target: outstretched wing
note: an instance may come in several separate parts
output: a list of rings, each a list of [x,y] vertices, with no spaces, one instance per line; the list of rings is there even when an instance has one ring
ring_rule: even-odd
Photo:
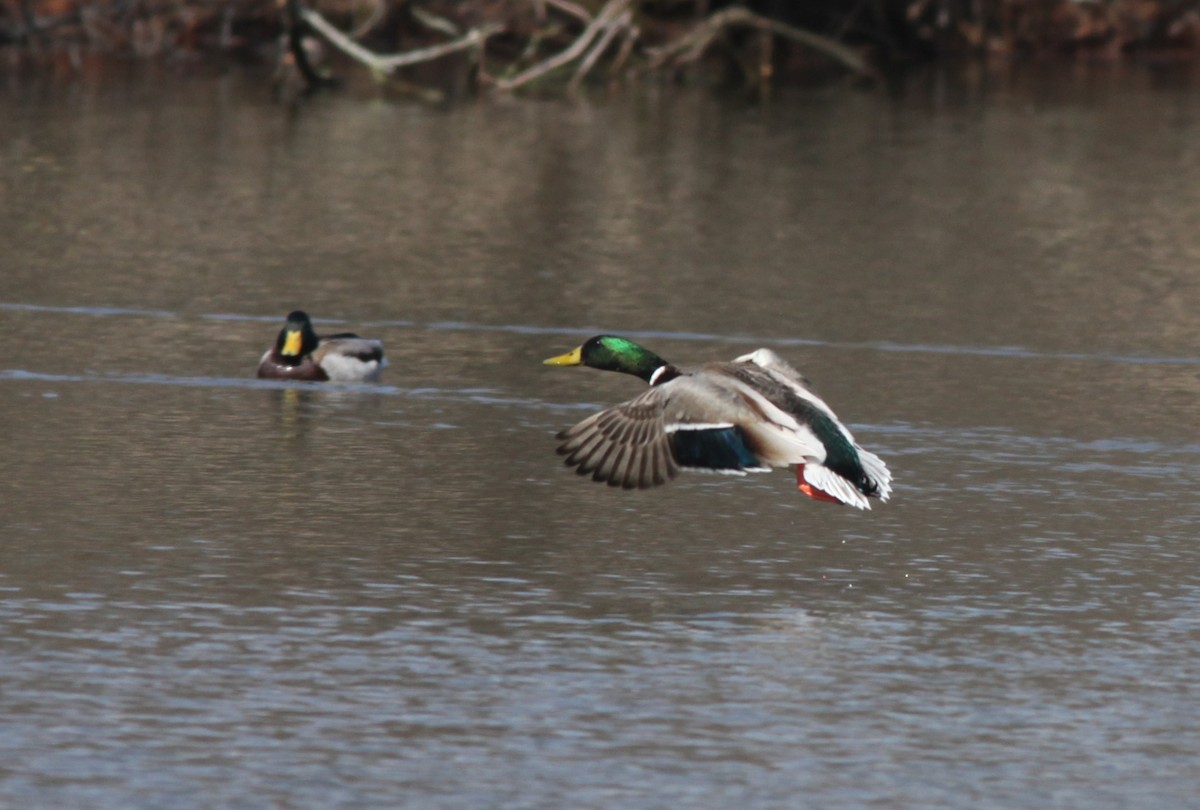
[[[658,486],[674,478],[679,469],[672,456],[664,427],[662,399],[657,389],[651,389],[638,397],[595,414],[557,435],[562,442],[557,452],[565,457],[565,463],[582,475],[590,474],[594,480],[629,489]]]
[[[743,416],[741,404],[726,392],[717,390],[693,377],[684,376],[649,390],[631,401],[613,407],[592,416],[558,435],[564,442],[559,451],[580,474],[591,474],[594,480],[628,488],[645,488],[664,484],[683,469],[739,475],[770,470],[752,448],[751,441],[736,417]]]

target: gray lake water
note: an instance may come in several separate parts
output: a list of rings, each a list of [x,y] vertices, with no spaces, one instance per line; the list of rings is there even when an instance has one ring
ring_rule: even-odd
[[[362,92],[317,99],[292,114],[273,104],[261,78],[133,72],[99,81],[13,80],[0,88],[0,317],[6,341],[0,376],[0,806],[31,808],[337,808],[1196,807],[1200,790],[1200,408],[1200,97],[1196,75],[1099,67],[913,80],[891,92],[838,87],[780,94],[767,109],[654,86],[588,104],[496,99],[447,111],[379,101]],[[894,500],[865,513],[807,500],[786,471],[741,480],[688,475],[657,491],[618,492],[576,476],[555,456],[553,433],[643,388],[635,378],[539,364],[600,331],[629,335],[685,365],[770,346],[796,364],[896,478]],[[265,384],[251,375],[286,312],[300,306],[325,329],[383,338],[392,363],[379,386]]]

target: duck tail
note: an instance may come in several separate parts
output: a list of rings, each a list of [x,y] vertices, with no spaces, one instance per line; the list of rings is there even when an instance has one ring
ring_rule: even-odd
[[[868,511],[870,507],[867,497],[846,478],[820,464],[802,463],[797,465],[797,488],[813,500],[844,504]]]
[[[876,497],[885,502],[889,499],[891,492],[891,484],[892,476],[886,464],[876,455],[859,447],[856,447],[866,483],[868,488],[864,490],[866,494]]]
[[[818,501],[836,503],[842,503],[839,499],[817,488],[807,481],[804,476],[805,464],[797,464],[797,482],[798,490],[814,500]]]

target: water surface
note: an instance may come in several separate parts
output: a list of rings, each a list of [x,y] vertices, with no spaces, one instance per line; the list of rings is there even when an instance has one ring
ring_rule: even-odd
[[[896,95],[835,88],[786,95],[765,110],[666,89],[576,107],[508,99],[445,111],[382,103],[355,94],[320,99],[289,115],[250,76],[131,76],[120,82],[8,85],[0,128],[0,215],[5,223],[0,314],[9,341],[0,372],[1,803],[27,807],[1068,807],[1185,806],[1195,802],[1200,731],[1200,580],[1197,411],[1200,105],[1190,76],[1098,68],[1067,77],[1030,70],[984,81],[913,80]],[[766,344],[794,362],[897,478],[893,501],[866,514],[807,501],[786,472],[740,480],[692,475],[654,492],[616,492],[574,476],[554,456],[554,432],[641,389],[636,379],[539,365],[599,330],[631,335],[681,364],[732,356]],[[324,330],[355,330],[384,339],[392,362],[382,385],[360,388],[256,382],[250,375],[286,311],[306,307]]]

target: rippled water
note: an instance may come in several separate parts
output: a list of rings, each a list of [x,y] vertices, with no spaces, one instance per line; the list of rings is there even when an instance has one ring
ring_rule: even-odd
[[[1018,73],[981,84],[913,81],[899,96],[837,88],[792,95],[761,111],[686,93],[652,91],[585,107],[505,100],[442,112],[348,96],[318,100],[289,117],[249,78],[131,76],[99,85],[8,85],[0,128],[0,217],[6,222],[0,312],[9,344],[0,368],[0,694],[0,803],[20,807],[1105,807],[1193,805],[1200,783],[1200,579],[1197,412],[1200,105],[1189,77],[1098,68],[1081,76]],[[798,365],[896,477],[894,500],[865,514],[808,501],[785,472],[739,480],[691,476],[653,492],[616,492],[574,476],[554,456],[554,432],[642,387],[635,379],[539,364],[600,330],[628,334],[684,364],[772,346]],[[255,381],[250,375],[285,312],[300,305],[326,330],[354,329],[385,341],[392,364],[379,386],[339,387]]]

